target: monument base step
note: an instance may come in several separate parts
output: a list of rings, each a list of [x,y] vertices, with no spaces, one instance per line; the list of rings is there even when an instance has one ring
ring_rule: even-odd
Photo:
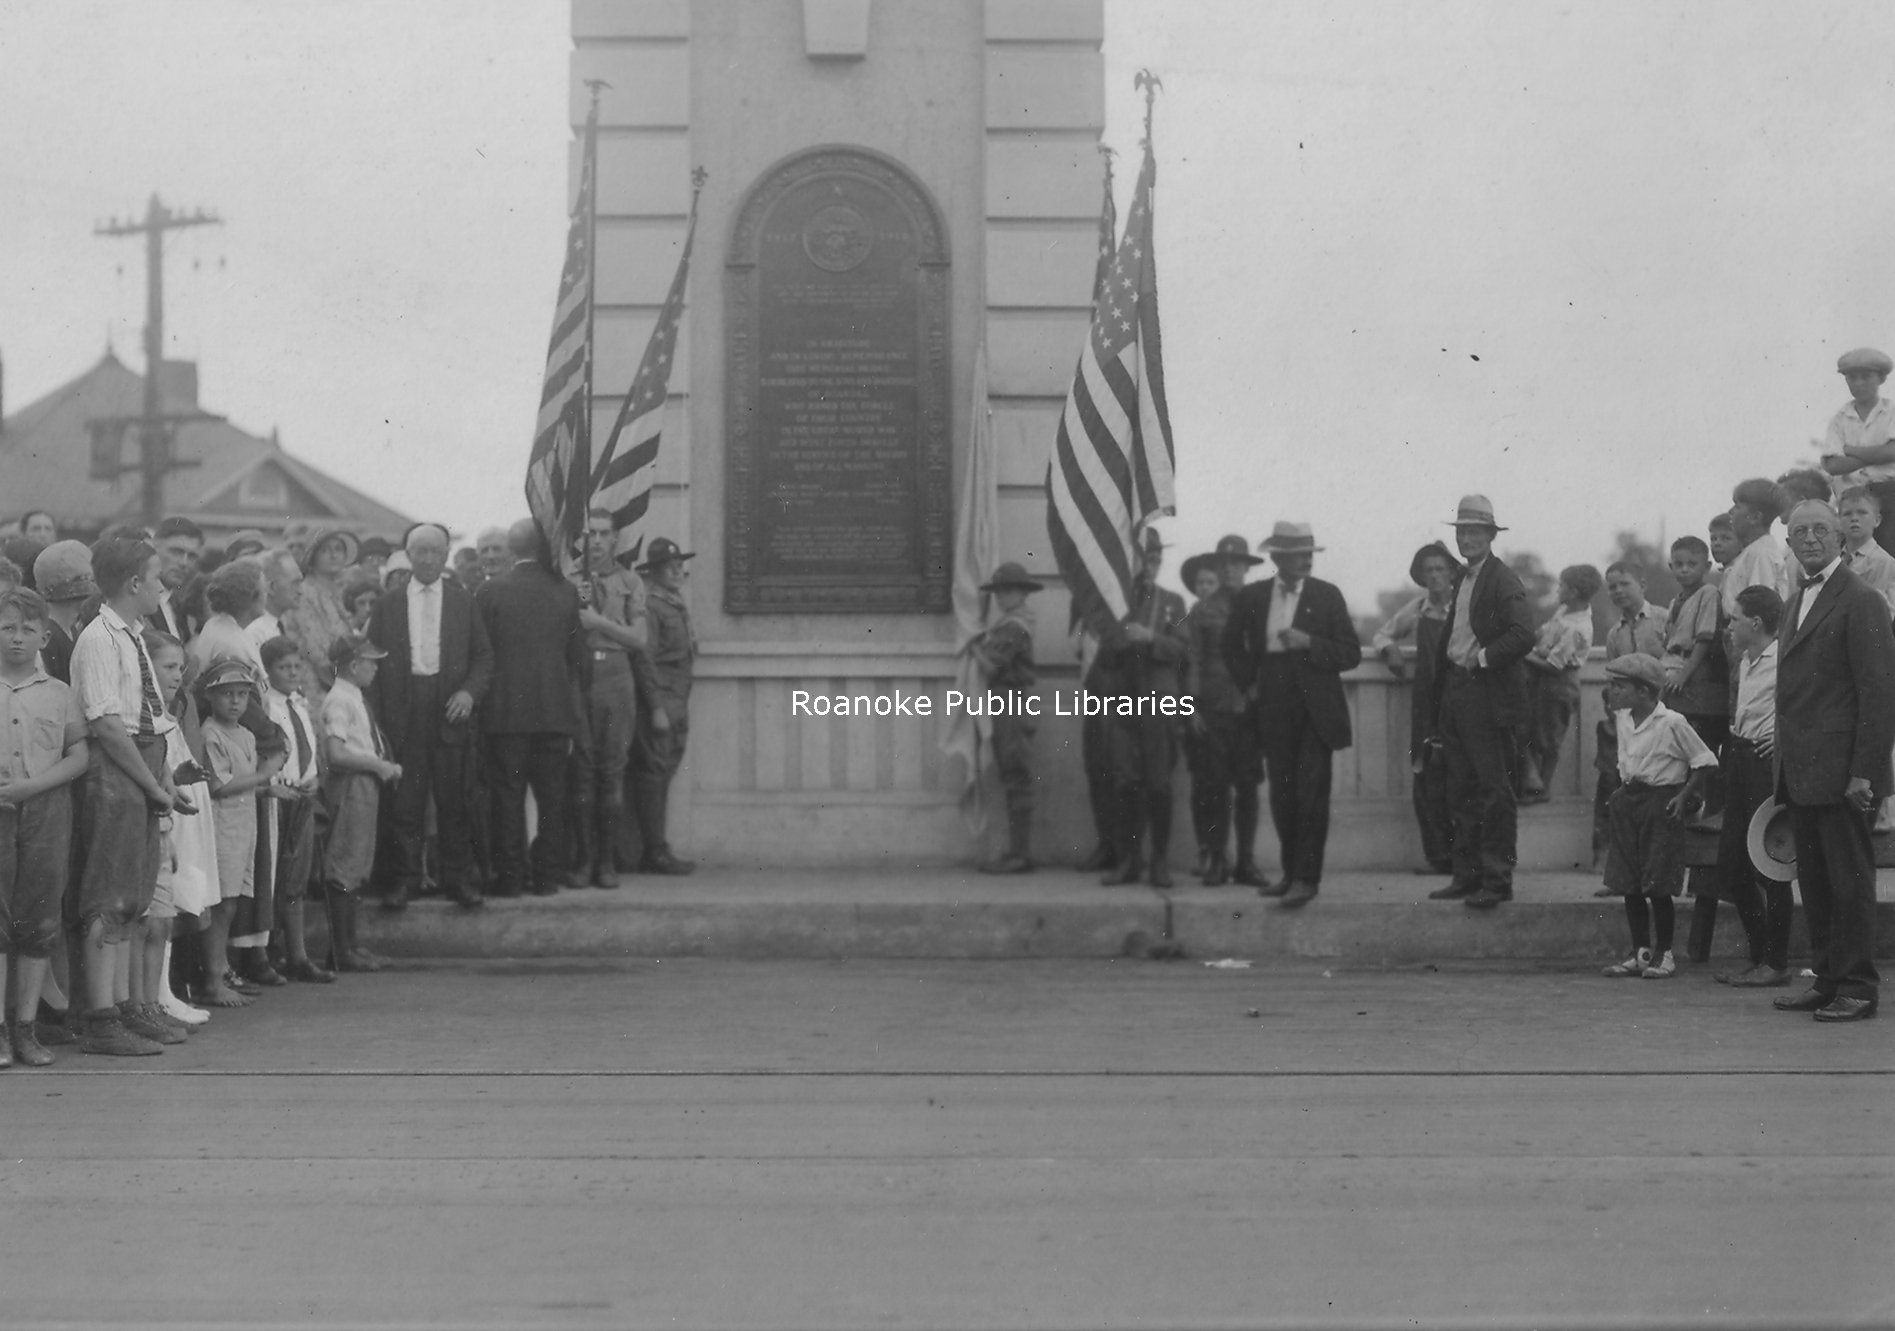
[[[1139,956],[1176,949],[1192,959],[1331,959],[1354,967],[1468,960],[1603,962],[1625,954],[1628,939],[1621,901],[1592,897],[1600,880],[1577,873],[1518,875],[1514,900],[1488,912],[1425,897],[1448,880],[1400,871],[1336,874],[1307,907],[1290,912],[1240,886],[1206,889],[1181,873],[1175,890],[1098,886],[1096,876],[1061,867],[1009,878],[958,869],[703,871],[686,879],[625,875],[617,891],[564,891],[553,897],[497,900],[474,912],[429,899],[390,915],[365,902],[360,930],[364,944],[385,956],[422,958],[629,958],[646,957],[983,959]],[[1744,938],[1733,906],[1722,904],[1710,955],[1728,961],[1744,954]],[[1895,905],[1884,888],[1878,951],[1895,956]],[[1689,897],[1678,899],[1677,953],[1685,956],[1694,905]],[[1799,912],[1794,948],[1806,951]]]

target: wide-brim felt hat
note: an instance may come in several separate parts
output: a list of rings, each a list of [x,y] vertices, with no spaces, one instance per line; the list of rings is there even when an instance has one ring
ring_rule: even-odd
[[[1486,496],[1478,494],[1463,495],[1457,506],[1457,517],[1447,524],[1454,527],[1469,526],[1485,526],[1497,532],[1510,529],[1497,523],[1493,504]]]
[[[1437,540],[1419,548],[1411,560],[1409,575],[1412,582],[1418,586],[1425,586],[1422,570],[1422,565],[1427,558],[1437,556],[1445,558],[1454,574],[1458,576],[1464,572],[1464,565],[1444,543]]]
[[[1773,799],[1760,804],[1753,815],[1747,833],[1747,850],[1753,867],[1761,874],[1772,881],[1789,882],[1797,876],[1795,839],[1788,806]]]
[[[646,550],[646,557],[644,561],[635,566],[635,571],[642,573],[652,571],[667,563],[695,558],[695,552],[685,552],[673,541],[668,538],[660,537],[653,540]]]
[[[1180,578],[1185,589],[1195,594],[1195,585],[1198,575],[1205,572],[1219,573],[1222,557],[1214,553],[1201,553],[1187,558],[1183,563],[1180,570]]]
[[[1242,535],[1232,534],[1220,538],[1215,548],[1214,557],[1218,562],[1241,558],[1246,564],[1253,566],[1265,563],[1265,559],[1251,553],[1247,540]]]
[[[1324,548],[1316,544],[1311,525],[1306,523],[1280,521],[1275,524],[1271,535],[1262,544],[1262,548],[1272,554],[1308,553],[1322,552]]]
[[[1031,592],[1036,592],[1043,589],[1043,584],[1029,577],[1021,563],[1008,560],[1000,565],[989,580],[978,589],[984,592],[997,592],[1009,589],[1019,589]]]

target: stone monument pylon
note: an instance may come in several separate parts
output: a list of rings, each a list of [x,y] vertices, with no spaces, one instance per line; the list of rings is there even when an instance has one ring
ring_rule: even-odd
[[[673,784],[672,839],[715,864],[861,864],[969,861],[976,851],[956,812],[959,776],[938,748],[943,697],[954,678],[954,627],[949,605],[956,483],[967,442],[975,353],[986,344],[997,458],[1000,552],[1053,586],[1037,600],[1043,689],[1075,687],[1065,599],[1046,540],[1042,483],[1051,441],[1088,323],[1103,168],[1097,148],[1104,125],[1102,0],[997,0],[953,5],[914,0],[572,0],[571,123],[583,127],[592,79],[602,79],[598,176],[595,430],[604,438],[654,323],[682,245],[694,166],[709,172],[646,539],[666,535],[698,553],[687,585],[700,646],[685,769]],[[1044,783],[1034,840],[1052,856],[1091,845],[1073,724],[1046,720],[1038,743],[1047,763],[1072,769]],[[811,718],[792,709],[795,694],[934,698],[933,714]]]

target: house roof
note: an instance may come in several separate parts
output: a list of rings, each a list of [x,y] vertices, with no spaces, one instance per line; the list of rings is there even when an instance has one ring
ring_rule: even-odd
[[[135,467],[110,481],[92,478],[92,420],[138,416],[143,410],[144,379],[109,351],[93,368],[7,417],[0,432],[0,490],[9,515],[33,509],[48,509],[62,528],[95,529],[140,515],[140,477]],[[204,419],[177,426],[174,457],[192,465],[169,472],[164,481],[164,512],[189,515],[207,526],[276,529],[298,518],[336,518],[361,535],[397,536],[412,523],[409,517],[329,476],[283,449],[275,437],[261,439],[223,420]],[[161,409],[168,415],[194,412],[198,404],[164,392],[161,375]],[[123,460],[136,462],[136,444],[127,438]]]

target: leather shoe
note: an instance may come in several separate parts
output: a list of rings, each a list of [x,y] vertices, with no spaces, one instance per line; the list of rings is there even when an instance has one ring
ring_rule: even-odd
[[[1834,995],[1824,993],[1813,987],[1797,995],[1779,997],[1773,1000],[1773,1006],[1776,1010],[1794,1012],[1815,1012],[1830,1006],[1835,999]]]
[[[1874,1000],[1838,996],[1829,1004],[1813,1013],[1814,1020],[1820,1022],[1844,1022],[1870,1019],[1876,1015],[1877,1005]]]
[[[1144,876],[1144,868],[1141,858],[1134,857],[1126,861],[1100,879],[1101,885],[1109,886],[1124,885],[1136,885],[1142,883]]]
[[[660,856],[647,857],[640,865],[640,873],[676,876],[681,876],[691,874],[695,867],[694,863],[681,860],[667,853]]]
[[[1153,888],[1170,889],[1173,885],[1173,880],[1168,862],[1161,859],[1155,859],[1150,866],[1148,881]]]
[[[1201,876],[1201,884],[1206,887],[1218,887],[1230,882],[1229,868],[1222,854],[1214,854],[1210,858]]]
[[[1487,888],[1483,889],[1464,899],[1464,905],[1470,909],[1495,909],[1498,905],[1512,900],[1511,892],[1502,892]]]
[[[1788,969],[1776,970],[1771,968],[1766,964],[1761,964],[1748,971],[1731,979],[1730,984],[1734,987],[1780,987],[1790,983],[1792,976]]]
[[[1318,895],[1318,885],[1300,880],[1292,880],[1286,884],[1286,889],[1278,903],[1279,909],[1296,909],[1305,906]]]
[[[1271,884],[1267,880],[1256,887],[1256,893],[1259,897],[1269,899],[1284,897],[1291,890],[1294,880],[1286,879],[1279,883]]]
[[[1232,881],[1241,885],[1262,888],[1270,886],[1270,880],[1253,859],[1246,858],[1238,862],[1231,876]]]
[[[1101,872],[1113,868],[1116,862],[1110,846],[1101,844],[1089,855],[1074,867],[1080,872]]]
[[[1448,885],[1430,892],[1426,896],[1431,900],[1455,900],[1471,897],[1480,891],[1478,884],[1455,880]]]

